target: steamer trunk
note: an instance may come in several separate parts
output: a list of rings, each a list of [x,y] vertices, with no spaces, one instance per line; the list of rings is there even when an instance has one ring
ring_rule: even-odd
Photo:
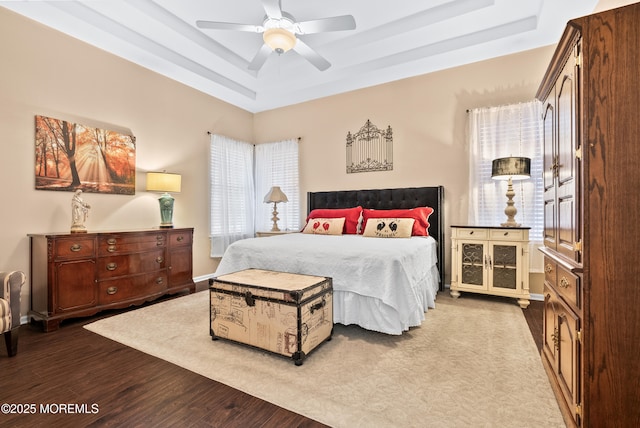
[[[326,340],[330,340],[333,329],[332,278],[253,269],[248,269],[210,279],[210,334],[213,340],[223,338],[255,347],[292,358],[296,365],[301,365],[308,354]]]

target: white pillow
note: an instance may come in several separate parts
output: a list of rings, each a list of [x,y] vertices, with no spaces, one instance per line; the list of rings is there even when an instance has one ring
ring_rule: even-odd
[[[411,218],[369,218],[366,224],[363,236],[370,237],[395,238],[411,238],[413,226],[415,219]]]
[[[342,234],[345,221],[345,216],[340,218],[314,218],[309,220],[302,233],[311,234],[336,235],[340,235]]]

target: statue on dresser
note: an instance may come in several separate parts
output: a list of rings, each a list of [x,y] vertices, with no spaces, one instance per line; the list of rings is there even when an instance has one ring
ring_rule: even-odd
[[[72,223],[70,233],[86,233],[87,230],[84,224],[88,216],[90,205],[84,202],[81,196],[83,190],[76,190],[74,195],[72,199]]]

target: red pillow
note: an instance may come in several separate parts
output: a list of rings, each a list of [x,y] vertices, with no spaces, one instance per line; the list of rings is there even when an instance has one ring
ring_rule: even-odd
[[[343,229],[343,234],[357,234],[358,224],[362,210],[361,205],[353,208],[337,209],[316,209],[312,210],[307,218],[307,223],[309,219],[318,218],[340,218],[344,217],[345,221]]]
[[[363,225],[362,230],[365,230],[367,219],[380,218],[411,218],[415,219],[412,231],[412,236],[429,236],[429,228],[428,217],[435,211],[430,207],[417,207],[419,208],[407,209],[377,210],[371,209],[363,209]]]

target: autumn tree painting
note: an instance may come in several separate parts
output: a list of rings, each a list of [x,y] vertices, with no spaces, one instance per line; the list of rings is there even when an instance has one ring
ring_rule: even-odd
[[[135,137],[131,135],[124,135],[117,132],[97,128],[93,128],[62,120],[36,115],[35,154],[36,189],[45,190],[76,191],[123,194],[131,195],[135,194]]]

